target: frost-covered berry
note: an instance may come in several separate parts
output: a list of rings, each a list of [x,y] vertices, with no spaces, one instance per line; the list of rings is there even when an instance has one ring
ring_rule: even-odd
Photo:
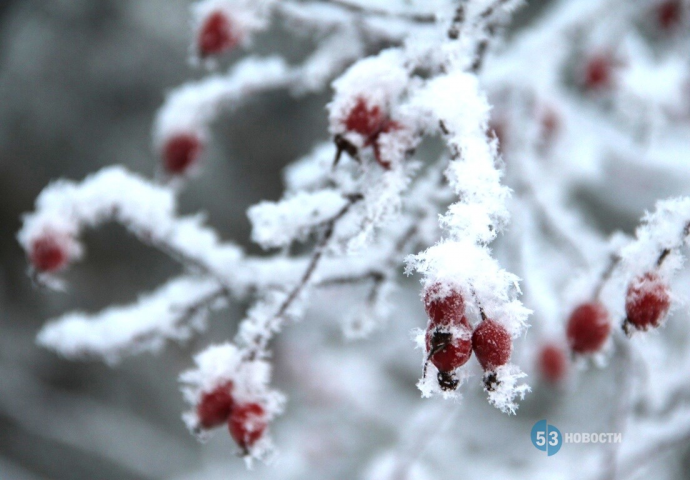
[[[550,383],[557,384],[561,382],[567,373],[567,368],[568,364],[566,355],[562,348],[553,344],[547,344],[542,347],[538,357],[537,366],[540,373],[543,378]]]
[[[495,369],[508,363],[512,352],[512,342],[511,337],[507,330],[499,323],[489,319],[485,319],[477,326],[472,335],[472,347],[477,358],[483,369],[487,371],[495,371]]]
[[[668,285],[656,274],[649,272],[632,280],[628,287],[625,306],[626,314],[626,318],[624,328],[628,331],[630,326],[634,327],[635,329],[645,331],[649,329],[658,327],[666,315],[671,305],[671,299]]]
[[[215,388],[213,391],[204,393],[197,407],[197,414],[201,428],[210,429],[219,426],[226,422],[231,413],[234,403],[232,395],[233,383],[227,382]]]
[[[427,359],[437,368],[439,385],[445,390],[453,390],[457,388],[458,382],[453,373],[456,369],[466,364],[472,354],[471,327],[467,320],[463,315],[453,326],[432,326],[431,321],[426,333],[426,339]]]
[[[248,403],[238,404],[234,406],[228,420],[228,425],[231,436],[242,450],[246,452],[262,437],[267,427],[267,420],[266,413],[263,407],[257,403],[250,402]]]
[[[65,267],[69,261],[69,255],[66,243],[55,235],[47,234],[38,238],[31,242],[29,254],[29,259],[33,268],[40,272],[55,272]]]
[[[573,311],[568,321],[566,332],[567,340],[572,351],[579,354],[590,354],[599,351],[607,340],[611,327],[606,309],[601,303],[595,302],[588,302],[580,305]]]
[[[612,85],[613,77],[613,64],[612,59],[607,55],[600,54],[592,56],[588,59],[585,65],[584,76],[583,81],[585,89],[592,91],[604,90],[608,88]]]
[[[667,0],[659,4],[656,8],[656,15],[659,26],[665,30],[669,30],[677,26],[682,21],[682,6],[680,0]]]
[[[202,149],[202,145],[200,140],[195,134],[177,134],[170,138],[165,144],[162,151],[164,167],[167,172],[174,175],[180,175],[186,173],[197,161]]]
[[[219,54],[232,48],[237,45],[238,39],[235,32],[233,32],[233,26],[225,13],[217,11],[210,14],[204,21],[200,29],[198,39],[198,46],[199,54],[203,57]]]
[[[445,325],[449,325],[462,322],[467,322],[464,316],[465,310],[463,297],[460,292],[451,288],[445,288],[439,283],[435,283],[425,289],[424,298],[424,304],[426,312],[430,319],[433,326]]]
[[[358,98],[354,106],[350,111],[344,122],[346,130],[350,132],[355,132],[365,137],[365,144],[370,145],[373,141],[375,136],[379,134],[384,125],[386,118],[380,107],[375,105],[370,107],[363,98]]]

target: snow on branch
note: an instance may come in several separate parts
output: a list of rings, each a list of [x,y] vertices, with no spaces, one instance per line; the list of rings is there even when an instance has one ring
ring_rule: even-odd
[[[174,192],[171,188],[155,184],[121,167],[116,166],[106,168],[86,178],[80,183],[69,181],[57,181],[45,189],[37,199],[35,211],[25,216],[22,228],[18,234],[19,241],[40,273],[49,273],[59,270],[78,257],[81,252],[79,237],[84,228],[94,228],[108,221],[115,221],[121,224],[143,242],[157,247],[191,267],[203,270],[225,283],[233,281],[220,273],[242,257],[242,250],[232,243],[221,243],[216,232],[205,225],[202,216],[176,217],[176,201]],[[53,259],[58,255],[63,260],[57,264]],[[63,243],[69,247],[61,251]]]
[[[264,248],[287,246],[295,240],[303,240],[314,228],[327,222],[339,212],[349,201],[340,194],[333,190],[322,190],[317,192],[307,193],[299,193],[280,202],[263,202],[250,208],[248,215],[253,226],[252,239]]]
[[[221,307],[226,293],[215,281],[194,276],[181,276],[168,282],[153,292],[142,296],[133,304],[120,307],[110,307],[94,315],[76,311],[50,321],[40,332],[37,340],[40,345],[54,350],[64,357],[74,359],[97,358],[114,365],[125,357],[146,352],[159,352],[169,340],[180,342],[188,340],[194,332],[205,328],[205,319],[208,311]]]

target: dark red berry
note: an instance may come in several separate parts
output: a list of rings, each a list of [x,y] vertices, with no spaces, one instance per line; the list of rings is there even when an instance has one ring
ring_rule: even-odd
[[[572,351],[579,354],[589,354],[599,351],[606,341],[610,332],[611,327],[606,309],[601,303],[595,302],[590,302],[578,306],[572,313],[568,321],[566,333],[569,345]]]
[[[236,46],[239,40],[234,33],[232,25],[226,15],[223,12],[217,11],[210,14],[203,23],[200,30],[198,40],[198,46],[199,52],[202,57],[219,54]]]
[[[563,379],[567,371],[567,358],[565,352],[558,345],[548,344],[542,347],[538,359],[538,368],[543,378],[553,384],[559,384]]]
[[[481,322],[472,335],[472,347],[477,358],[484,370],[493,371],[509,362],[512,351],[512,342],[511,337],[507,330],[499,323],[489,319],[486,319]]]
[[[259,403],[245,403],[236,405],[230,415],[228,422],[229,430],[232,437],[240,447],[245,452],[251,448],[263,435],[267,427],[267,421],[264,408]]]
[[[208,429],[219,426],[226,422],[232,410],[234,401],[232,396],[233,382],[227,382],[215,388],[213,391],[203,394],[202,398],[197,407],[197,413],[200,424],[203,428]]]
[[[177,175],[186,173],[191,166],[196,163],[203,147],[198,137],[192,134],[179,134],[169,139],[166,143],[163,150],[163,158],[165,170],[169,173]]]
[[[432,326],[449,325],[459,324],[467,321],[464,317],[465,310],[463,297],[460,292],[452,289],[444,288],[440,283],[435,283],[426,289],[424,297],[424,304],[426,312],[430,319]]]
[[[451,328],[447,326],[434,327],[430,326],[427,330],[426,335],[426,343],[427,353],[432,364],[441,372],[451,372],[463,365],[468,361],[472,353],[471,332],[471,328],[467,320],[464,316]]]
[[[629,284],[627,292],[625,308],[626,310],[626,323],[630,324],[638,330],[645,331],[649,329],[658,327],[666,315],[671,305],[671,300],[668,285],[656,274],[650,272],[636,278]]]
[[[384,125],[385,117],[379,106],[369,107],[364,99],[359,98],[345,120],[345,127],[348,131],[358,133],[366,138],[365,143],[367,146],[373,141],[375,136],[379,133]]]
[[[29,257],[31,264],[37,271],[44,272],[55,272],[65,267],[69,259],[65,244],[54,236],[48,235],[38,238],[31,243]]]
[[[585,67],[584,80],[584,85],[587,90],[602,90],[610,87],[612,83],[613,70],[612,59],[606,55],[595,55],[588,60]]]
[[[677,26],[681,21],[682,13],[682,6],[680,0],[668,0],[659,4],[656,8],[656,12],[657,20],[661,28],[665,30],[669,30]]]

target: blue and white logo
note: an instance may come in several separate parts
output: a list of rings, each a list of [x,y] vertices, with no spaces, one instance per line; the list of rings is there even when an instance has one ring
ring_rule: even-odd
[[[548,456],[555,455],[560,449],[563,443],[563,437],[559,429],[552,425],[547,424],[545,419],[536,422],[531,431],[531,439],[534,446],[539,450],[547,452]]]

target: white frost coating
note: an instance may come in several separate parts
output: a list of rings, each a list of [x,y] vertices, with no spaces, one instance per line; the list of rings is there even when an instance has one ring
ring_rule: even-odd
[[[265,248],[286,246],[296,240],[302,240],[315,228],[334,218],[345,206],[349,202],[342,194],[334,190],[323,190],[311,193],[302,192],[278,202],[262,202],[248,209],[248,215],[253,227],[252,232],[252,240]]]
[[[286,167],[283,172],[283,176],[286,192],[311,191],[324,187],[331,177],[331,167],[335,157],[336,149],[333,143],[329,141],[317,144],[309,154],[295,161]]]
[[[195,82],[190,82],[174,90],[166,97],[166,101],[157,114],[153,130],[154,142],[157,149],[161,149],[166,140],[177,134],[188,133],[195,133],[203,139],[208,133],[209,125],[224,108],[236,107],[256,93],[277,88],[284,88],[292,81],[294,73],[281,57],[271,57],[265,58],[249,57],[237,63],[226,75],[214,75]]]
[[[520,379],[524,378],[528,375],[524,373],[515,365],[511,364],[507,364],[496,369],[496,378],[497,382],[493,383],[493,390],[487,391],[489,402],[504,413],[515,414],[518,407],[516,400],[518,399],[522,400],[526,394],[532,390],[528,385],[518,383]]]
[[[672,252],[666,257],[660,268],[660,272],[664,275],[669,275],[681,267],[683,260],[682,255],[678,252],[678,248],[687,242],[690,222],[690,197],[684,197],[657,201],[654,212],[647,212],[644,216],[641,224],[636,231],[636,239],[621,250],[621,256],[626,267],[632,275],[638,275],[656,268],[656,263],[662,251],[669,248]]]
[[[48,186],[37,199],[35,212],[24,216],[23,226],[18,235],[19,242],[28,252],[32,241],[47,230],[58,229],[69,234],[76,242],[83,228],[93,228],[111,219],[119,222],[144,242],[155,244],[174,256],[181,256],[181,260],[227,272],[242,256],[242,250],[233,244],[221,242],[216,232],[203,224],[204,216],[176,217],[176,200],[172,189],[158,185],[119,166],[113,166],[87,177],[80,183],[69,181],[57,181]],[[230,282],[231,278],[223,278],[224,281]]]
[[[196,408],[204,393],[212,392],[215,388],[232,381],[232,397],[235,403],[254,402],[258,403],[264,408],[268,422],[283,411],[285,402],[284,395],[269,388],[271,367],[268,362],[261,360],[248,361],[241,350],[231,343],[211,346],[195,356],[195,368],[183,372],[180,376],[184,398],[193,408],[182,416],[191,432],[201,433]],[[272,445],[268,435],[264,435],[251,449],[251,456],[257,458],[265,458],[270,452]]]
[[[110,307],[96,314],[73,312],[49,322],[39,333],[37,341],[40,345],[51,349],[68,358],[99,358],[110,364],[118,363],[123,357],[146,352],[156,352],[162,349],[167,341],[184,341],[190,338],[193,332],[204,328],[207,309],[191,310],[188,307],[219,291],[217,282],[189,276],[183,276],[169,281],[154,292],[141,296],[137,302],[123,307]],[[222,305],[211,303],[210,308],[216,308]]]
[[[411,104],[417,108],[427,130],[436,131],[441,121],[447,132],[447,141],[453,153],[459,157],[449,164],[446,175],[451,186],[462,200],[452,205],[442,219],[441,224],[452,238],[465,238],[484,243],[492,241],[508,219],[509,213],[505,204],[511,191],[501,183],[502,172],[497,168],[498,156],[495,143],[487,138],[487,131],[490,107],[484,95],[480,93],[476,77],[463,72],[455,72],[432,80],[412,98]]]
[[[487,131],[490,107],[484,95],[480,93],[477,78],[462,71],[453,71],[430,81],[412,96],[410,110],[416,109],[423,130],[434,132],[440,128],[446,139],[453,158],[445,173],[451,187],[460,198],[440,219],[440,224],[448,237],[415,256],[408,257],[407,272],[418,271],[424,275],[426,287],[434,283],[461,285],[467,305],[477,313],[481,309],[486,316],[502,324],[514,339],[525,330],[527,317],[531,312],[516,298],[520,292],[517,276],[500,268],[497,261],[493,259],[487,246],[508,221],[509,214],[506,203],[511,191],[501,183],[502,172],[496,167],[500,162],[496,143],[488,138]],[[506,413],[514,411],[513,398],[524,396],[527,387],[517,385],[515,380],[523,374],[515,367],[490,397],[490,402]],[[423,395],[431,395],[437,388],[428,375],[417,384]]]
[[[335,94],[332,102],[328,104],[329,113],[330,133],[335,134],[342,134],[355,146],[362,147],[367,139],[355,132],[348,132],[345,127],[345,121],[353,108],[359,100],[363,100],[369,110],[378,108],[383,116],[389,116],[393,105],[405,91],[409,82],[409,74],[404,65],[405,57],[400,49],[388,49],[378,55],[361,60],[351,67],[339,78],[333,84]]]

